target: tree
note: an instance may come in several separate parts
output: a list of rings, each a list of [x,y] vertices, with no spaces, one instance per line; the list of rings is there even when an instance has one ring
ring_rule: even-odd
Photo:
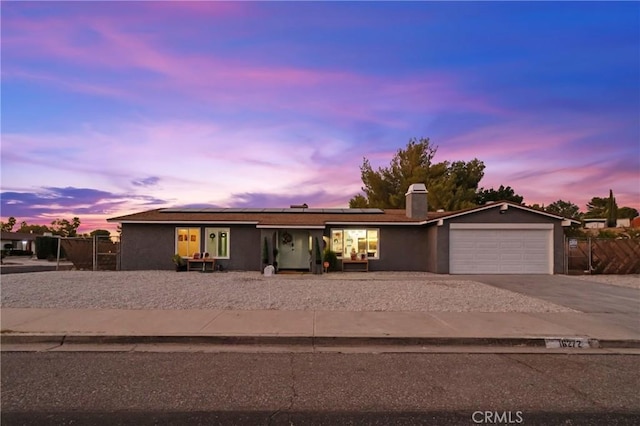
[[[478,185],[484,174],[485,164],[477,159],[468,162],[458,161],[451,163],[447,162],[439,163],[433,168],[435,172],[433,177],[427,179],[427,186],[429,190],[429,206],[431,210],[443,209],[447,211],[451,211],[474,207]],[[444,171],[441,174],[438,166],[444,167]]]
[[[602,218],[606,217],[607,205],[608,200],[606,198],[594,197],[587,203],[587,211],[584,215],[585,218]]]
[[[65,237],[73,237],[77,236],[77,230],[80,225],[80,220],[78,217],[74,217],[70,223],[67,219],[57,219],[51,222],[52,227],[51,228],[53,233]]]
[[[11,232],[16,223],[16,218],[12,216],[10,217],[9,217],[7,222],[0,222],[1,230],[4,232]]]
[[[91,237],[96,236],[101,236],[110,237],[110,231],[102,229],[98,229],[93,231],[89,234]]]
[[[507,201],[511,201],[520,204],[523,202],[524,197],[515,193],[515,191],[509,186],[505,187],[501,184],[497,191],[492,188],[485,190],[484,188],[480,188],[476,194],[476,204],[480,205],[484,205],[488,202]]]
[[[547,206],[544,210],[550,213],[558,215],[566,218],[570,218],[579,219],[581,214],[579,206],[568,201],[561,200],[557,200]]]
[[[618,218],[624,218],[633,219],[639,215],[639,211],[634,208],[628,207],[621,207],[617,209]]]
[[[349,207],[352,208],[365,208],[369,207],[367,200],[363,195],[359,194],[358,194],[352,198],[349,202]]]
[[[349,201],[350,207],[405,208],[405,194],[411,184],[418,183],[425,183],[429,191],[429,209],[434,210],[441,208],[452,210],[474,206],[475,196],[478,184],[483,176],[485,165],[480,161],[475,159],[467,163],[463,161],[432,163],[438,147],[432,147],[428,138],[422,138],[418,140],[411,138],[405,149],[398,149],[389,166],[384,168],[373,169],[368,159],[364,158],[360,169],[364,195],[358,194]]]
[[[617,223],[617,205],[611,189],[610,192],[607,204],[607,227],[615,227]]]
[[[28,225],[26,221],[22,221],[20,228],[16,231],[22,233],[30,233],[38,235],[42,235],[53,231],[50,228],[45,225]]]

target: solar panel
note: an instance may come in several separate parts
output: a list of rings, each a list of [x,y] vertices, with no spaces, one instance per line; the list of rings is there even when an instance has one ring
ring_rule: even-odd
[[[330,214],[380,214],[385,212],[377,208],[318,208],[314,209],[304,208],[167,208],[159,211],[162,213],[283,213]]]

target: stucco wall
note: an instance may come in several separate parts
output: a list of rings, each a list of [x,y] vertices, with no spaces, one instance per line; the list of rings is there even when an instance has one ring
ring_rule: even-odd
[[[380,259],[369,260],[369,269],[372,271],[427,271],[428,259],[428,252],[427,231],[425,227],[413,226],[404,227],[398,226],[388,226],[386,227],[379,227],[380,231],[379,241],[380,253]]]
[[[175,268],[172,259],[176,249],[175,235],[177,227],[200,227],[203,236],[205,227],[191,224],[177,225],[133,224],[122,224],[121,270],[170,270]],[[233,226],[230,238],[230,258],[217,260],[225,269],[240,270],[259,270],[261,259],[260,231],[253,226]]]

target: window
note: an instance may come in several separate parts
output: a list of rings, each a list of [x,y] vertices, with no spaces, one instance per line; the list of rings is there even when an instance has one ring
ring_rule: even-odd
[[[331,229],[331,250],[335,252],[338,257],[349,257],[354,252],[358,254],[365,254],[370,259],[379,259],[379,248],[378,244],[379,234],[379,229]]]
[[[214,258],[230,258],[230,228],[206,228],[205,231],[206,239],[205,250]]]
[[[176,228],[176,244],[177,248],[176,252],[183,257],[192,257],[194,253],[200,252],[200,228]]]

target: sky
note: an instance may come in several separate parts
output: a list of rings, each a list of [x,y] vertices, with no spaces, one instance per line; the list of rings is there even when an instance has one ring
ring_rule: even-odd
[[[282,207],[305,203],[312,207],[348,207],[348,200],[361,191],[360,166],[366,157],[374,168],[388,166],[394,154],[413,138],[427,138],[438,148],[434,162],[482,160],[486,167],[480,187],[511,186],[529,204],[548,204],[559,199],[573,202],[586,212],[586,203],[594,196],[607,197],[611,188],[619,205],[640,209],[640,3],[634,2],[97,2],[1,2],[1,220],[13,216],[30,224],[48,224],[56,218],[81,218],[80,232],[116,228],[106,218],[163,207]]]

